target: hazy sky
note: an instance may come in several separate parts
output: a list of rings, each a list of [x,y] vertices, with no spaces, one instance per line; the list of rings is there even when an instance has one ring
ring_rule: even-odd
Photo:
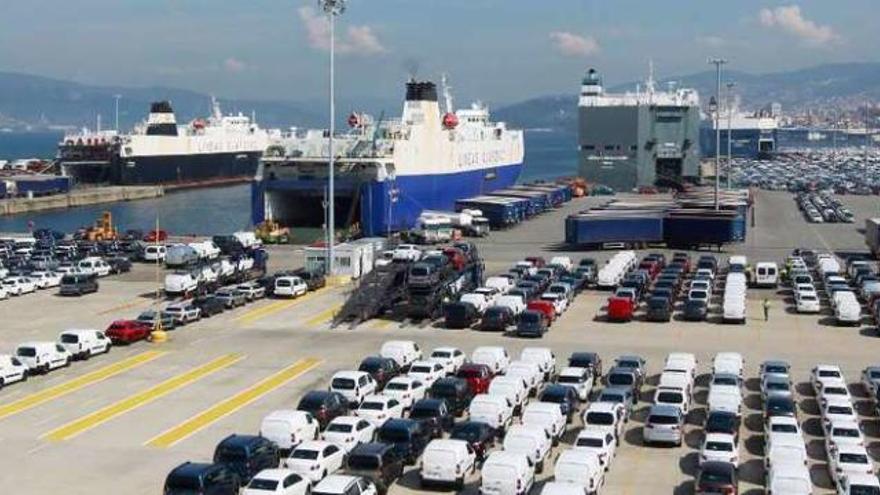
[[[741,0],[352,0],[339,23],[339,90],[350,97],[399,98],[401,83],[412,70],[427,78],[447,71],[458,96],[498,102],[518,101],[538,95],[576,91],[581,72],[590,65],[601,69],[610,83],[643,78],[649,58],[654,60],[659,77],[705,70],[707,56],[719,54],[731,59],[733,68],[755,72],[770,72],[831,62],[879,60],[880,30],[876,29],[877,0],[803,0],[792,2]],[[180,87],[234,97],[304,100],[325,96],[327,26],[314,1],[284,0],[5,0],[0,18],[0,70],[19,71],[95,84]]]

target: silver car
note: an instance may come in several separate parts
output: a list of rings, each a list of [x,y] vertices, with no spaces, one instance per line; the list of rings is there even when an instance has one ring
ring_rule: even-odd
[[[672,405],[668,405],[658,404],[651,407],[644,426],[643,433],[643,440],[644,444],[661,443],[673,444],[677,446],[681,446],[684,436],[683,430],[684,418],[680,408]]]

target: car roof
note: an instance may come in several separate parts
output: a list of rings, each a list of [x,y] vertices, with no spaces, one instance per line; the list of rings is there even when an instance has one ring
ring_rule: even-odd
[[[705,435],[705,442],[714,442],[735,443],[734,437],[732,434],[722,433],[709,433]]]
[[[600,401],[602,402],[594,402],[589,405],[586,412],[615,412],[618,408],[620,404],[613,402]]]
[[[336,378],[351,378],[356,379],[369,374],[362,371],[352,371],[348,370],[346,371],[340,371],[335,373],[331,379]]]
[[[336,492],[343,493],[346,489],[349,486],[359,478],[355,476],[334,474],[332,475],[328,475],[313,487],[312,491],[316,491],[324,493],[329,492],[331,493]]]
[[[368,443],[362,443],[356,446],[349,454],[349,456],[357,454],[366,455],[380,455],[394,447],[391,445],[379,442],[370,442]]]
[[[268,468],[262,470],[254,476],[254,479],[263,479],[276,481],[280,481],[292,474],[296,474],[293,470],[284,468]]]
[[[590,373],[586,368],[578,367],[565,367],[559,372],[558,376],[577,376],[579,377]]]
[[[681,410],[678,406],[666,404],[655,404],[650,406],[649,415],[671,416],[675,416],[677,417],[681,416]]]
[[[356,416],[338,416],[329,422],[335,424],[354,425],[364,419]]]
[[[209,463],[201,463],[188,461],[173,469],[171,472],[178,476],[199,476],[205,472],[213,469],[217,467],[217,465]]]
[[[334,443],[322,440],[306,440],[297,445],[293,450],[315,450],[320,451],[329,446],[334,445]]]
[[[225,438],[220,442],[220,445],[229,446],[248,446],[252,444],[257,442],[262,441],[263,437],[255,435],[232,434]]]

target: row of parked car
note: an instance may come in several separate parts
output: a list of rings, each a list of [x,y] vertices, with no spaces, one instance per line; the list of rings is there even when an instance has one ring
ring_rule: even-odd
[[[835,145],[834,149],[826,148],[816,148],[800,150],[788,150],[783,154],[776,154],[772,160],[758,160],[742,158],[733,158],[731,174],[733,181],[738,187],[758,187],[770,190],[785,190],[793,192],[803,192],[823,191],[828,193],[865,195],[880,194],[880,154],[873,150],[866,155],[864,149],[858,146],[840,147]]]
[[[25,381],[31,376],[39,374],[45,374],[53,370],[70,366],[74,360],[87,360],[96,355],[109,353],[112,345],[111,339],[99,330],[89,329],[69,329],[62,332],[56,342],[46,341],[25,342],[17,346],[13,354],[0,354],[0,389],[12,383]]]
[[[812,193],[802,192],[797,195],[796,200],[800,209],[810,223],[834,223],[838,222],[847,223],[853,223],[855,218],[853,213],[838,199],[826,192],[820,193]]]
[[[595,261],[589,258],[581,260],[576,267],[568,256],[553,257],[548,262],[542,257],[532,256],[516,263],[507,273],[487,278],[482,287],[461,295],[457,302],[444,305],[444,319],[446,328],[467,328],[476,325],[480,330],[505,332],[513,328],[518,336],[542,337],[558,317],[567,310],[576,297],[595,277]]]
[[[165,494],[176,494],[192,488],[207,493],[232,494],[245,485],[244,493],[314,493],[341,494],[355,486],[360,493],[383,493],[402,475],[406,465],[418,465],[420,483],[425,487],[451,486],[459,490],[479,468],[481,492],[502,495],[528,493],[534,484],[535,473],[545,470],[552,448],[560,442],[563,433],[602,376],[602,360],[596,353],[572,353],[567,366],[557,374],[555,356],[548,348],[526,347],[514,361],[503,347],[480,346],[469,355],[454,347],[438,347],[425,356],[415,341],[390,341],[383,344],[378,355],[365,358],[357,369],[335,372],[327,390],[315,390],[304,394],[295,410],[272,411],[263,418],[258,435],[232,435],[218,444],[212,463],[186,463],[174,469],[166,479]],[[609,385],[583,413],[584,426],[572,448],[562,452],[555,461],[553,482],[545,484],[542,493],[560,495],[595,493],[603,484],[627,420],[637,401],[636,389],[644,379],[645,361],[637,356],[619,357],[606,379]],[[457,421],[455,417],[467,415],[467,421]],[[216,480],[229,480],[219,487]],[[492,450],[500,442],[502,450]]]

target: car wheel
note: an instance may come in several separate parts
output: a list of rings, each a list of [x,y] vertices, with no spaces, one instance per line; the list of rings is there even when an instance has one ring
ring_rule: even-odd
[[[3,379],[0,379],[0,390],[2,390],[5,385],[5,383]]]
[[[71,358],[67,357],[69,358],[66,358],[64,366],[65,368],[70,366],[71,362]]]
[[[92,356],[92,352],[90,349],[83,353],[83,360],[89,360]]]

